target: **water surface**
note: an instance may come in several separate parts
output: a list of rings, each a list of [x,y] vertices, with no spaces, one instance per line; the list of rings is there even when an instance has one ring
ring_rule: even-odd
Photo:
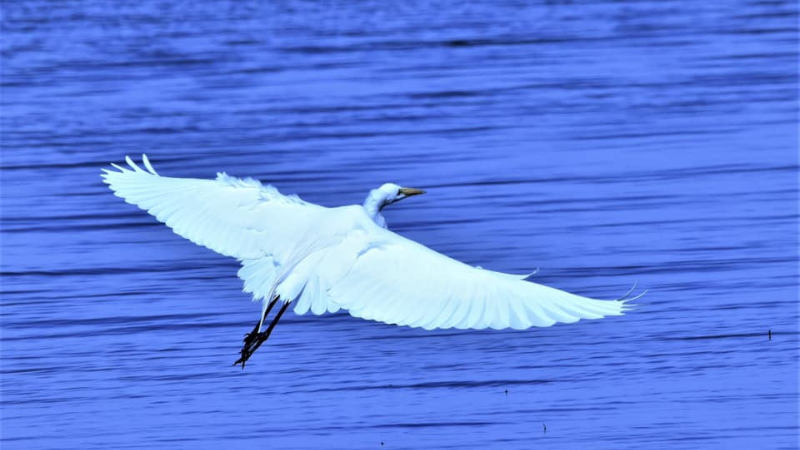
[[[2,448],[488,448],[796,448],[798,444],[798,314],[797,5],[793,2],[483,2],[162,2],[51,2],[34,0],[3,4],[2,75],[2,436]],[[629,316],[523,331],[423,331],[368,322],[340,314],[317,317],[288,315],[244,371],[232,367],[243,336],[258,317],[259,307],[242,294],[235,262],[185,241],[147,215],[113,196],[99,180],[100,167],[146,151],[162,175],[212,178],[217,171],[254,177],[324,206],[360,203],[368,190],[389,180],[429,191],[386,210],[389,227],[448,255],[495,270],[524,273],[538,267],[534,281],[599,298],[619,297],[635,282],[648,293]]]

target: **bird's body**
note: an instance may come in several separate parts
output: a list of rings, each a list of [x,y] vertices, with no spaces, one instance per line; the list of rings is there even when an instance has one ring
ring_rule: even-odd
[[[370,192],[364,204],[329,208],[306,202],[295,196],[284,196],[272,187],[251,179],[239,179],[220,173],[215,180],[169,178],[158,175],[144,155],[144,170],[127,157],[129,168],[113,165],[118,170],[104,170],[103,179],[117,195],[144,209],[185,238],[225,255],[236,258],[243,264],[237,275],[244,281],[244,291],[263,301],[264,310],[254,333],[258,333],[267,314],[278,298],[285,302],[279,314],[292,302],[296,314],[335,312],[343,308],[356,317],[427,329],[442,328],[524,328],[623,314],[626,301],[590,299],[524,280],[526,276],[501,273],[464,264],[388,230],[380,212],[385,206],[423,191],[388,183]],[[253,353],[243,351],[243,362]]]

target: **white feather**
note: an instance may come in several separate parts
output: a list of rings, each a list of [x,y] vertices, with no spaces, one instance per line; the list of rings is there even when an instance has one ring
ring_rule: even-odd
[[[381,190],[373,190],[364,205],[327,208],[302,201],[297,196],[284,196],[273,187],[249,178],[241,179],[220,172],[215,180],[171,178],[158,175],[147,157],[143,155],[144,170],[126,156],[127,167],[111,164],[116,170],[103,169],[102,178],[117,195],[147,211],[185,238],[225,255],[240,259],[242,266],[237,275],[244,281],[244,291],[268,302],[276,293],[285,301],[295,301],[295,312],[320,314],[345,309],[353,316],[394,324],[426,328],[524,328],[623,314],[626,302],[594,300],[524,280],[522,275],[507,274],[470,266],[436,252],[384,228],[379,210],[368,210],[370,204],[379,204]]]

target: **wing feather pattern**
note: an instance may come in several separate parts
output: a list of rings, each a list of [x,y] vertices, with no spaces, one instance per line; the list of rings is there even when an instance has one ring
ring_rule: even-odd
[[[430,329],[443,328],[461,328],[525,329],[533,326],[546,327],[558,322],[570,323],[582,319],[592,319],[623,314],[626,309],[624,300],[595,300],[524,280],[516,276],[470,266],[448,257],[385,229],[377,226],[367,231],[371,238],[369,248],[354,256],[345,275],[326,285],[324,291],[325,301],[348,311],[353,316],[392,324]],[[336,252],[342,249],[333,247],[325,251]]]
[[[111,164],[116,170],[104,169],[102,177],[118,197],[147,211],[180,235],[195,243],[209,248],[221,254],[243,260],[271,257],[281,260],[291,254],[295,243],[301,240],[302,236],[313,229],[318,215],[327,209],[301,200],[295,196],[283,196],[273,186],[263,185],[255,179],[238,179],[219,172],[215,180],[162,177],[154,170],[147,156],[143,155],[144,169],[138,166],[130,157],[126,157],[127,167]]]

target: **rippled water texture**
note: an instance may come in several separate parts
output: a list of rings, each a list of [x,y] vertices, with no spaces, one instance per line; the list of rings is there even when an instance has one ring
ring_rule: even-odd
[[[2,3],[2,449],[64,448],[309,448],[786,449],[798,446],[798,306],[797,3],[676,1],[511,3],[498,1],[310,2],[47,2],[34,0]],[[345,315],[287,317],[244,371],[231,367],[244,334],[258,317],[259,308],[242,293],[235,262],[184,241],[149,216],[113,196],[99,180],[101,166],[144,151],[165,176],[213,177],[216,171],[254,177],[323,205],[360,203],[368,190],[388,180],[429,190],[386,211],[391,228],[451,256],[492,269],[521,273],[540,267],[534,281],[601,298],[620,296],[635,282],[648,291],[636,311],[623,317],[523,331],[423,331],[358,320]]]

